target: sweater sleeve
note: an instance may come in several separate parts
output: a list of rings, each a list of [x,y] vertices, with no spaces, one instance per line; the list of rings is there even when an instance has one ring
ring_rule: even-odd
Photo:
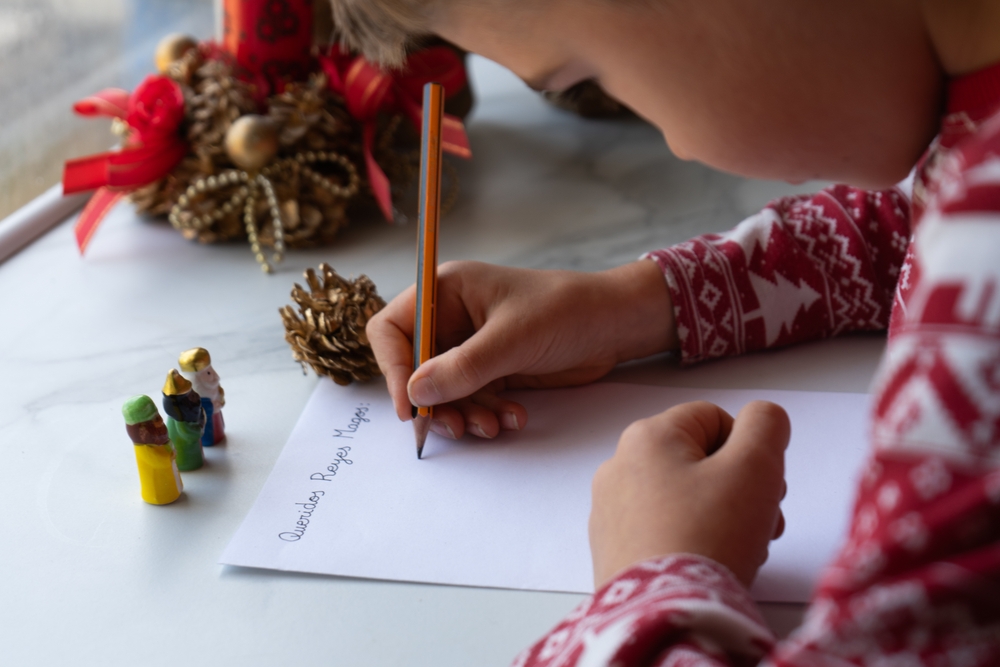
[[[910,206],[907,197],[898,189],[873,192],[837,185],[814,195],[778,199],[727,233],[706,235],[645,255],[660,265],[671,293],[683,361],[688,363],[792,344],[853,331],[881,330],[887,328],[894,291],[910,236]]]
[[[872,450],[858,485],[850,530],[841,551],[824,573],[804,623],[788,640],[775,643],[745,590],[721,565],[697,556],[675,555],[640,563],[614,579],[517,660],[518,667],[606,666],[627,667],[714,667],[765,664],[786,667],[840,667],[850,665],[917,667],[984,667],[1000,664],[1000,119],[981,142],[950,156],[936,176],[935,191],[916,231],[909,253],[907,305],[894,326],[874,387]],[[795,202],[771,209],[771,242],[788,234],[779,211]],[[706,258],[720,243],[716,237],[695,242]],[[680,253],[670,250],[667,267],[681,266]],[[697,263],[687,277],[697,275],[705,263]]]
[[[714,561],[697,555],[681,554],[645,561],[626,570],[585,601],[540,641],[520,654],[512,667],[622,666],[717,667],[754,664],[773,647],[773,637],[744,588],[728,570]]]

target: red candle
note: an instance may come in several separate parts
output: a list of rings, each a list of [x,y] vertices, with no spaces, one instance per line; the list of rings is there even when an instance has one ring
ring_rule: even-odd
[[[304,79],[309,72],[313,29],[313,0],[223,0],[223,43],[226,50],[234,56],[239,65],[253,73],[263,75],[273,86],[285,81]]]

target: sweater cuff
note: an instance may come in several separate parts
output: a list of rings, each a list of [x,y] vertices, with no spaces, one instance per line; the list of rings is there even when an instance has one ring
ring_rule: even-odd
[[[710,359],[739,353],[739,343],[731,327],[718,327],[718,320],[726,315],[716,311],[728,306],[720,293],[706,280],[699,252],[705,250],[699,238],[670,247],[646,253],[639,259],[649,259],[656,262],[663,274],[670,293],[682,365],[691,364]],[[697,295],[703,303],[698,303]]]
[[[724,567],[711,559],[691,554],[677,554],[641,562],[624,571],[586,600],[547,635],[515,660],[515,667],[553,667],[557,665],[595,664],[643,665],[662,662],[673,650],[696,651],[705,656],[722,660],[759,660],[773,646],[774,638],[743,585]]]

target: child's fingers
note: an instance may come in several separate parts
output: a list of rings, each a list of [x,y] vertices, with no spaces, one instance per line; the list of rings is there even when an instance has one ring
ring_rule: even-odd
[[[460,438],[467,431],[481,437],[495,437],[500,430],[519,430],[527,423],[527,413],[524,407],[517,403],[497,396],[495,392],[502,387],[502,383],[497,382],[485,390],[478,392],[468,399],[434,406],[434,418],[431,425],[432,430],[442,436],[454,439]]]
[[[433,417],[430,428],[436,433],[446,438],[455,439],[461,438],[465,432],[465,419],[462,413],[457,408],[450,404],[443,404],[434,407]]]
[[[452,403],[461,413],[464,418],[466,431],[478,437],[490,439],[494,438],[499,434],[500,424],[497,415],[488,408],[478,404],[469,399],[465,399]]]
[[[435,406],[431,429],[436,433],[445,437],[459,439],[467,432],[478,437],[490,439],[496,437],[500,430],[499,418],[490,410],[467,399],[462,400]]]
[[[495,392],[488,390],[484,390],[475,393],[470,397],[471,401],[488,409],[496,416],[502,429],[507,430],[520,430],[526,425],[528,416],[527,411],[521,404],[497,396]]]
[[[485,407],[475,404],[470,400],[467,399],[435,406],[431,430],[445,437],[457,439],[462,437],[467,432],[480,438],[493,438],[498,434],[500,429],[497,416]]]
[[[676,406],[656,415],[633,423],[625,431],[620,440],[619,448],[636,449],[639,456],[653,455],[674,457],[687,462],[699,461],[719,448],[729,435],[733,424],[733,418],[718,406],[704,400]]]
[[[407,383],[412,372],[412,346],[415,288],[411,286],[392,301],[369,321],[366,327],[366,333],[374,351],[379,367],[386,379],[389,392],[400,419],[405,421],[411,418],[411,406],[407,392]]]
[[[734,418],[722,408],[712,403],[705,401],[696,401],[678,406],[667,412],[669,416],[673,421],[676,428],[686,433],[692,442],[700,446],[704,456],[711,455],[723,445],[730,436],[734,425]]]
[[[423,364],[410,378],[407,388],[410,401],[417,406],[432,406],[469,397],[495,379],[508,375],[517,370],[517,359],[511,354],[509,345],[504,345],[504,341],[511,333],[493,319],[461,345],[452,348]]]
[[[732,431],[725,445],[715,457],[720,465],[725,465],[737,475],[745,478],[756,485],[763,484],[773,485],[779,500],[783,491],[784,453],[790,438],[791,428],[787,413],[778,405],[764,401],[755,401],[746,405],[737,416],[732,427]]]

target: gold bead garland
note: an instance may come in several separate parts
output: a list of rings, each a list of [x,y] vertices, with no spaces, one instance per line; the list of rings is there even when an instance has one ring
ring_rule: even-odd
[[[175,228],[182,229],[182,215],[186,212],[190,214],[187,226],[198,231],[204,229],[243,206],[243,219],[251,249],[264,272],[271,273],[274,265],[282,261],[285,249],[282,216],[272,181],[276,177],[281,178],[290,173],[292,177],[302,175],[315,185],[324,189],[334,196],[347,199],[357,193],[361,180],[353,163],[341,154],[325,151],[306,151],[275,161],[255,175],[241,169],[229,169],[218,174],[198,178],[184,191],[170,211],[169,220]],[[270,260],[264,255],[256,222],[257,201],[262,192],[273,225],[274,251]],[[195,200],[205,195],[232,186],[239,186],[229,199],[209,213],[199,215],[189,208]],[[348,184],[342,186],[308,166],[316,163],[336,164],[346,172]]]
[[[256,224],[256,198],[253,189],[247,199],[244,210],[244,221],[252,252],[264,272],[269,273],[273,272],[273,265],[282,262],[284,253],[284,234],[281,216],[271,182],[261,173],[256,176],[252,182],[260,187],[264,192],[272,221],[274,236],[274,252],[269,263],[262,251],[258,236]]]

